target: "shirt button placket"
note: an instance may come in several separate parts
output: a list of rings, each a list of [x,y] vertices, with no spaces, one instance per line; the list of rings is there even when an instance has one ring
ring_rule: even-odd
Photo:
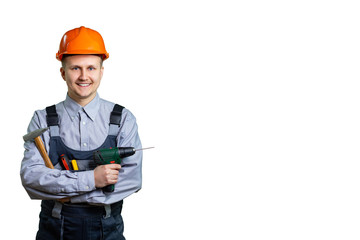
[[[88,144],[88,140],[89,138],[87,129],[86,116],[83,112],[80,112],[80,140],[81,144],[80,149],[84,151],[89,149]]]

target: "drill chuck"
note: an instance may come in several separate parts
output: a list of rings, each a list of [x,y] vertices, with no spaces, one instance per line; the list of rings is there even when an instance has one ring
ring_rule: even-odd
[[[121,158],[123,158],[131,156],[135,154],[136,150],[132,147],[122,147],[120,148],[120,147],[116,149],[118,149],[118,153]]]

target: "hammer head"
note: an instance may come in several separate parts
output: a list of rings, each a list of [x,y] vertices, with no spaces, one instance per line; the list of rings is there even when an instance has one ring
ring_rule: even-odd
[[[49,129],[48,127],[46,128],[38,129],[27,134],[23,136],[24,141],[27,141],[32,140],[39,136],[43,133]]]

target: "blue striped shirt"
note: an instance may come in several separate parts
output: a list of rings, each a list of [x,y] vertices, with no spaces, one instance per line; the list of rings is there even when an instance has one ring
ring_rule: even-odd
[[[32,199],[58,199],[70,197],[72,203],[111,204],[120,201],[131,194],[140,190],[142,181],[142,175],[141,171],[142,163],[142,155],[141,150],[132,156],[123,159],[122,165],[124,165],[120,171],[118,179],[113,193],[105,195],[102,190],[95,187],[94,176],[93,171],[70,172],[65,170],[51,169],[45,167],[43,160],[33,141],[28,141],[24,143],[25,150],[20,172],[22,183],[27,192]],[[88,151],[93,150],[102,145],[108,135],[109,130],[110,114],[115,104],[100,98],[98,93],[95,98],[88,104],[84,107],[78,104],[67,95],[66,100],[55,105],[59,116],[59,128],[60,136],[65,145],[75,150]],[[121,123],[117,137],[117,145],[123,147],[127,146],[137,148],[141,148],[141,144],[138,133],[138,129],[134,115],[125,108],[123,111]],[[35,112],[28,128],[28,132],[47,127],[46,116],[46,112],[44,108]],[[50,134],[48,130],[42,136],[43,141],[48,153],[49,147]]]

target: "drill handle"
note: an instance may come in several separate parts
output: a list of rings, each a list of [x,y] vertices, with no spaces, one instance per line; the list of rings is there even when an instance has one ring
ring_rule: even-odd
[[[106,186],[102,188],[102,191],[105,193],[110,193],[114,192],[115,187],[114,184],[112,184],[107,186]]]

